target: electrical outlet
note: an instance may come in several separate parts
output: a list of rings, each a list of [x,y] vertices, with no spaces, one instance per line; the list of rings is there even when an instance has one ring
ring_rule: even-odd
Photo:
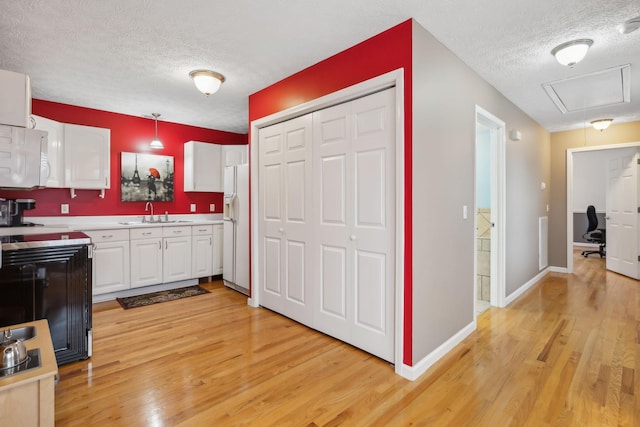
[[[196,204],[191,204],[190,207],[190,212],[196,212]]]
[[[210,212],[215,212],[215,204],[210,204]]]
[[[61,204],[61,214],[69,214],[69,205],[67,204]]]

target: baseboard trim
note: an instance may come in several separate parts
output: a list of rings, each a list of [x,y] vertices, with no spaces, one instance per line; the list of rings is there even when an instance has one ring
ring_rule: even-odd
[[[477,325],[475,320],[473,321],[450,338],[432,352],[426,356],[413,366],[401,365],[398,374],[407,379],[413,381],[417,379],[422,375],[434,364],[448,353],[456,346],[477,329]]]
[[[566,267],[562,267],[553,266],[549,267],[550,272],[563,273],[568,273],[568,269]]]
[[[551,271],[551,267],[547,267],[547,268],[541,271],[535,276],[511,294],[505,298],[505,307],[509,305],[510,303],[514,301],[524,293],[535,284],[538,282]]]

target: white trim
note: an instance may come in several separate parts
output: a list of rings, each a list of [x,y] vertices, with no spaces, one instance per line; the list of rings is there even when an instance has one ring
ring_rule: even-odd
[[[505,301],[505,306],[509,305],[528,290],[534,285],[538,282],[551,271],[550,266],[539,273],[523,285],[521,286],[515,291],[508,296]]]
[[[563,273],[568,273],[567,269],[564,267],[551,266],[549,269],[550,272]]]
[[[417,363],[412,366],[403,365],[401,372],[398,373],[405,378],[413,381],[422,375],[434,364],[452,350],[472,333],[476,330],[477,325],[474,317],[474,321],[470,323],[446,341],[433,351],[427,355]]]
[[[566,239],[567,273],[573,273],[573,267],[573,200],[573,155],[576,153],[594,151],[618,149],[631,148],[640,147],[640,142],[630,142],[628,143],[614,144],[599,146],[575,148],[566,150],[566,192],[567,196],[566,205]]]
[[[259,206],[258,184],[258,145],[259,129],[274,124],[334,105],[348,101],[390,87],[396,86],[396,103],[395,107],[396,115],[396,161],[395,168],[396,196],[396,239],[395,268],[396,272],[395,311],[395,372],[403,376],[404,369],[409,367],[403,364],[404,328],[404,300],[404,243],[405,239],[404,206],[404,170],[404,69],[401,68],[316,99],[250,122],[250,142],[249,146],[251,186],[251,257],[251,297],[247,303],[251,306],[256,307],[260,306],[259,295],[260,284],[259,269],[261,260],[259,254],[259,222],[258,211],[255,207]]]
[[[181,288],[182,287],[196,285],[200,282],[197,278],[185,280],[141,287],[132,288],[125,290],[115,292],[92,295],[92,303],[114,300],[119,297],[127,297],[140,295],[149,293]]]
[[[505,178],[506,174],[506,126],[505,122],[476,104],[475,113],[475,123],[488,127],[491,132],[491,190],[492,194],[491,201],[491,216],[495,225],[492,230],[491,247],[491,279],[490,302],[492,306],[504,307],[506,291],[505,279],[506,271],[506,204],[505,200],[506,188]],[[474,230],[474,274],[472,282],[474,286],[474,313],[477,290],[476,282],[477,274],[477,252],[476,235]],[[474,184],[474,229],[477,230],[476,205],[476,185]],[[474,172],[474,182],[476,178]]]

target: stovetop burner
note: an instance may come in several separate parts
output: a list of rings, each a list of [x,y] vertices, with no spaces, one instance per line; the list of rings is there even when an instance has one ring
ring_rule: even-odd
[[[40,350],[38,349],[27,350],[27,360],[13,367],[0,369],[0,378],[9,376],[24,372],[33,369],[40,367]]]

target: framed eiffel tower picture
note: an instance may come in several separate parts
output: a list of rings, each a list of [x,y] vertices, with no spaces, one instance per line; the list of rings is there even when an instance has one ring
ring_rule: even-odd
[[[121,201],[125,202],[134,201],[163,201],[170,202],[174,200],[174,157],[151,154],[123,152],[121,154]]]

